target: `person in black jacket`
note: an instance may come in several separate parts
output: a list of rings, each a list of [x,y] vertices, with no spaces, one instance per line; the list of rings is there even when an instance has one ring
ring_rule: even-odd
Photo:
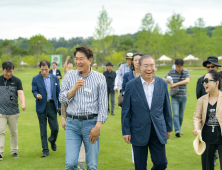
[[[207,72],[210,72],[208,71],[213,70],[218,71],[218,68],[222,66],[218,63],[218,58],[214,56],[209,56],[206,61],[203,62],[203,66],[207,68]],[[198,99],[204,95],[207,94],[203,85],[201,82],[204,78],[205,75],[204,75],[198,79],[196,89],[196,95],[197,99]],[[218,155],[216,151],[215,153],[214,160],[214,165],[216,165],[216,159],[218,159]]]
[[[111,93],[111,115],[116,115],[114,114],[115,100],[115,95],[114,84],[116,76],[116,72],[112,70],[113,66],[114,65],[110,62],[109,61],[106,65],[107,70],[105,71],[104,71],[103,75],[105,76],[107,84],[107,88],[108,100],[108,113],[110,113],[109,100],[109,96]]]
[[[221,66],[218,62],[218,58],[214,56],[209,56],[206,61],[203,62],[203,66],[207,68],[207,72],[209,72],[211,70],[215,70],[217,71],[220,66],[221,68]],[[204,88],[202,83],[201,82],[204,78],[205,75],[204,75],[198,79],[196,89],[196,95],[197,99],[198,99],[204,95],[208,93],[205,92],[205,88]]]
[[[52,64],[52,68],[54,69],[52,69],[48,72],[56,76],[57,76],[58,79],[62,79],[62,76],[60,70],[56,69],[57,65],[56,61],[55,63],[54,61]]]

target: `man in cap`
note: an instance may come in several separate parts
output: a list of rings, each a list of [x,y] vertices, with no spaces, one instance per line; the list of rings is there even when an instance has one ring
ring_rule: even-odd
[[[107,85],[107,89],[108,103],[108,113],[110,113],[109,101],[109,97],[111,93],[111,115],[116,115],[114,114],[115,100],[115,95],[114,84],[116,76],[116,72],[112,70],[113,66],[114,65],[110,62],[109,61],[106,65],[107,70],[105,71],[104,71],[103,75],[105,76]]]
[[[218,62],[218,58],[214,56],[209,56],[206,61],[203,62],[203,66],[207,68],[207,72],[209,72],[211,70],[215,70],[217,71],[220,66],[221,68],[221,66]],[[202,96],[208,93],[205,92],[205,89],[202,83],[201,82],[204,78],[205,75],[204,75],[198,79],[196,89],[196,96],[198,100],[201,96]]]
[[[203,66],[207,68],[207,72],[210,72],[208,71],[213,70],[218,71],[218,68],[222,66],[218,63],[218,58],[214,56],[209,56],[206,61],[203,62]],[[203,85],[201,82],[204,78],[205,75],[204,75],[198,79],[196,89],[196,95],[197,99],[198,99],[204,95],[207,94]],[[215,152],[214,161],[214,165],[216,165],[216,159],[218,159],[218,154],[219,153]]]
[[[133,55],[133,53],[127,53],[126,56],[126,61],[127,63],[121,65],[117,71],[115,82],[114,90],[117,91],[118,86],[122,87],[122,85],[123,77],[125,73],[130,71],[131,64]]]

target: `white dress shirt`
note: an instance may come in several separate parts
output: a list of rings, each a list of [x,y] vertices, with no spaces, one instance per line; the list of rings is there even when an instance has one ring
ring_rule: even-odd
[[[116,76],[114,86],[114,90],[116,90],[119,85],[122,89],[122,85],[123,77],[125,73],[130,71],[130,66],[126,63],[124,64],[122,64],[116,72]]]
[[[149,108],[151,111],[151,107],[153,94],[155,81],[153,77],[153,80],[149,85],[142,77],[141,75],[141,79],[143,87],[147,101]]]
[[[56,75],[56,69],[54,70],[53,68],[53,75],[57,76]]]

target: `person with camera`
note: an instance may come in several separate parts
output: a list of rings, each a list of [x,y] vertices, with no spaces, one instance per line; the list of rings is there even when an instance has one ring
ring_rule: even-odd
[[[175,134],[176,137],[179,137],[184,134],[181,132],[181,128],[183,120],[184,113],[186,105],[187,97],[187,84],[189,83],[190,79],[190,75],[188,70],[183,69],[184,62],[183,59],[176,59],[175,61],[176,69],[174,70],[170,70],[166,76],[165,76],[164,80],[169,84],[171,83],[167,78],[166,80],[167,76],[168,76],[172,77],[173,83],[170,87],[173,89],[179,88],[175,91],[177,92],[169,95],[171,95],[171,101],[173,113],[173,118]]]
[[[25,98],[24,94],[21,80],[13,75],[14,68],[14,64],[9,61],[7,61],[2,63],[2,68],[3,74],[0,78],[0,131],[0,160],[3,160],[3,156],[5,139],[5,135],[7,127],[7,123],[8,124],[10,133],[11,149],[11,153],[14,158],[18,158],[19,157],[18,152],[18,137],[17,124],[19,116],[18,97],[21,102],[21,107],[24,112],[26,109],[25,102]]]

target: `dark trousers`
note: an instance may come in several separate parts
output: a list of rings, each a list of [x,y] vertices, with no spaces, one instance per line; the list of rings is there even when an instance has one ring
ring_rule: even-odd
[[[151,170],[165,170],[167,166],[167,161],[165,149],[165,145],[161,144],[158,138],[153,125],[151,122],[151,133],[149,141],[147,145],[143,146],[136,146],[132,145],[133,147],[134,156],[134,160],[135,170],[147,170],[147,164],[148,150],[148,146],[150,151],[151,157],[151,159],[153,163],[153,168],[152,166]]]
[[[108,112],[110,112],[109,99],[110,93],[111,95],[111,113],[115,112],[114,111],[115,105],[115,91],[108,90],[107,92],[108,100]]]
[[[220,166],[221,170],[222,170],[222,145],[210,144],[206,144],[206,149],[202,155],[201,157],[202,165],[202,170],[214,170],[214,158],[215,152],[217,149],[219,154]]]
[[[39,113],[37,114],[38,116],[40,128],[40,132],[41,140],[42,144],[43,152],[47,152],[49,151],[48,147],[47,136],[47,117],[48,119],[49,126],[51,130],[51,134],[49,138],[49,140],[53,145],[56,141],[57,137],[59,128],[57,118],[57,112],[55,108],[55,104],[52,102],[46,104],[46,107],[43,113]]]

